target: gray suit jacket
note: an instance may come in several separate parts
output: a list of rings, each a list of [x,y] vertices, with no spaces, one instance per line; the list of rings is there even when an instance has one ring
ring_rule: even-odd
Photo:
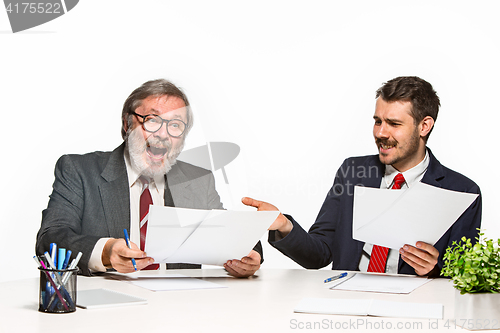
[[[47,208],[42,213],[42,220],[41,227],[37,235],[36,253],[40,255],[49,250],[50,243],[56,243],[60,247],[72,250],[74,254],[82,251],[83,255],[78,266],[84,275],[91,275],[88,265],[92,250],[99,239],[105,237],[123,238],[123,229],[129,229],[130,223],[130,196],[124,155],[125,143],[111,152],[95,152],[83,155],[64,155],[58,161],[55,168],[55,179]],[[223,208],[220,198],[215,189],[215,183],[213,175],[210,171],[179,161],[168,172],[167,179],[171,194],[176,207],[204,209],[219,209]]]

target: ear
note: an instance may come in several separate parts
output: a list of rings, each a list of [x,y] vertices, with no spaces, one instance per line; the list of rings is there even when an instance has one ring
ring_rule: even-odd
[[[123,118],[122,121],[123,125],[123,129],[125,130],[126,133],[128,130],[128,123],[127,119],[128,115],[127,113]]]
[[[426,137],[432,129],[434,125],[434,120],[432,117],[428,116],[426,116],[421,122],[419,126],[420,134],[421,137]]]

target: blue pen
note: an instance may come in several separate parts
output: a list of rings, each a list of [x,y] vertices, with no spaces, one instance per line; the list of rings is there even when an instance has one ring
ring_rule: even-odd
[[[348,275],[347,274],[345,271],[344,273],[342,273],[336,276],[331,277],[325,280],[324,279],[324,283],[330,282],[344,277]]]
[[[71,250],[67,250],[65,259],[64,260],[64,264],[63,262],[62,268],[63,270],[66,269],[70,259],[72,252]]]
[[[124,234],[126,243],[129,249],[131,249],[130,241],[129,238],[128,233],[126,229],[124,229]],[[136,263],[134,258],[131,258],[132,263],[134,267],[134,270],[137,271]]]
[[[66,257],[66,249],[64,248],[59,248],[58,257],[57,269],[59,270],[63,269],[64,262]]]

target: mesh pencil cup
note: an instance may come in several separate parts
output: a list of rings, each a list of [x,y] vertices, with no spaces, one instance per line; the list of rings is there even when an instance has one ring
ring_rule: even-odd
[[[56,313],[68,313],[76,311],[77,280],[77,274],[78,268],[60,270],[39,268],[40,272],[39,303],[39,312]]]

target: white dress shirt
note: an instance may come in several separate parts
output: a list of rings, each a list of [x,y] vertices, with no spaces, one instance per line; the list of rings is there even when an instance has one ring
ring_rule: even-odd
[[[131,242],[135,243],[139,248],[140,244],[139,209],[140,197],[142,193],[142,184],[139,179],[140,175],[132,166],[130,162],[130,157],[126,148],[124,155],[130,193],[130,219],[129,234]],[[92,271],[105,272],[106,268],[102,262],[102,252],[106,242],[111,238],[101,238],[94,247],[89,262],[89,267]],[[164,199],[165,179],[163,175],[149,182],[149,187],[153,202],[154,205],[159,205],[164,206]],[[163,269],[165,265],[160,265]]]
[[[428,168],[429,162],[429,154],[426,149],[426,154],[423,160],[416,166],[402,173],[405,179],[405,183],[402,184],[401,189],[406,189],[416,182],[420,182]],[[398,272],[399,251],[395,249],[389,249],[385,272],[388,273],[397,274]],[[382,189],[390,189],[393,185],[395,176],[400,172],[391,165],[387,165],[384,176],[382,179],[380,187]],[[373,244],[365,243],[359,265],[359,270],[363,272],[367,271],[369,263],[369,256],[371,255]]]

